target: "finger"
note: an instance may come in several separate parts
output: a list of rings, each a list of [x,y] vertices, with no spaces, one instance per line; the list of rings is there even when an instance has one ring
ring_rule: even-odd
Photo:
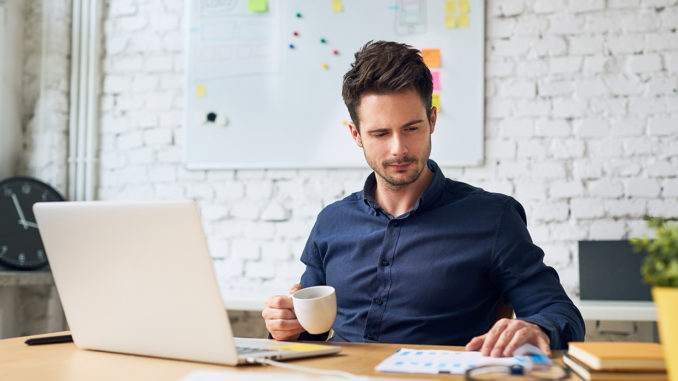
[[[304,332],[303,328],[298,330],[278,331],[268,331],[270,332],[272,337],[277,340],[295,340],[299,338],[300,334]]]
[[[483,345],[481,349],[481,353],[485,356],[489,356],[496,342],[501,334],[509,323],[509,319],[501,319],[497,321],[486,335]]]
[[[296,283],[290,288],[289,293],[290,294],[292,294],[301,289],[302,289],[302,286],[300,284]]]
[[[286,309],[269,308],[265,308],[262,312],[262,317],[264,320],[281,319],[296,319],[296,315],[292,310]]]
[[[552,357],[552,355],[550,347],[550,339],[546,334],[542,334],[544,335],[538,337],[537,340],[537,347],[541,349],[548,357]]]
[[[293,309],[293,304],[292,300],[289,296],[279,295],[270,297],[265,304],[267,308],[289,309]]]
[[[499,336],[492,349],[491,350],[491,357],[500,357],[504,356],[504,352],[506,347],[511,343],[512,343],[517,332],[519,332],[521,328],[519,321],[514,320],[507,324],[506,326]]]
[[[480,349],[482,347],[486,334],[485,335],[477,336],[473,338],[466,344],[465,349],[467,351],[476,351]]]
[[[300,333],[304,331],[303,327],[299,324],[298,320],[294,319],[271,319],[266,321],[266,327],[272,334],[275,332],[287,332],[287,336],[288,335],[296,333]]]
[[[512,355],[515,350],[522,345],[526,343],[531,342],[536,343],[536,333],[532,327],[527,327],[523,326],[513,334],[511,341],[507,344],[503,350],[502,355],[507,357]]]

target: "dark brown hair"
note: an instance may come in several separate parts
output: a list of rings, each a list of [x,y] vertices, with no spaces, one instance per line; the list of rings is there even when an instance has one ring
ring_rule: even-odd
[[[355,62],[351,64],[351,69],[344,75],[342,93],[343,98],[354,124],[359,128],[359,121],[356,109],[360,103],[361,96],[367,93],[385,94],[413,90],[419,94],[426,108],[427,115],[430,119],[432,103],[432,79],[430,71],[424,63],[419,51],[409,45],[395,42],[383,41],[368,41],[355,55]]]

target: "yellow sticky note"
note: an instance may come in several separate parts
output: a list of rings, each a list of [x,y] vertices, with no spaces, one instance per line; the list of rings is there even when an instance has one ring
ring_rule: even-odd
[[[445,18],[445,28],[449,28],[448,29],[457,27],[457,19],[455,15],[446,15]]]
[[[464,14],[466,15],[460,15],[458,18],[458,27],[461,28],[469,27],[469,22],[468,15]]]
[[[311,344],[296,343],[294,344],[282,345],[278,346],[274,346],[268,347],[272,349],[277,349],[297,351],[307,351],[327,349],[330,348],[327,346]]]
[[[468,0],[459,0],[458,5],[458,13],[461,14],[468,14],[469,12],[469,4]]]
[[[248,11],[258,13],[267,12],[268,10],[267,0],[248,0]]]
[[[435,107],[436,107],[438,113],[442,112],[441,111],[440,104],[440,94],[432,94],[432,106]]]
[[[421,51],[423,60],[427,67],[431,68],[435,68],[440,67],[441,63],[440,53],[440,49],[422,49]]]
[[[445,2],[445,13],[447,14],[456,13],[456,5],[455,1],[451,0],[449,0]]]
[[[343,12],[343,0],[332,0],[332,12],[336,13]]]
[[[204,98],[206,95],[206,86],[201,84],[196,86],[196,97],[199,98]]]

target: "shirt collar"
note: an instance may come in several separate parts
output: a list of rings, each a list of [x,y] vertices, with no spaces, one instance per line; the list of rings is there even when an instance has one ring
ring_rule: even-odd
[[[440,196],[444,188],[445,179],[444,175],[437,164],[433,160],[428,159],[427,164],[428,168],[434,173],[434,178],[424,192],[420,197],[412,210],[402,216],[406,217],[419,210],[424,211],[430,208]],[[377,214],[382,213],[391,218],[393,218],[381,208],[376,201],[376,189],[377,185],[375,172],[372,172],[367,178],[364,184],[363,193],[363,201]]]

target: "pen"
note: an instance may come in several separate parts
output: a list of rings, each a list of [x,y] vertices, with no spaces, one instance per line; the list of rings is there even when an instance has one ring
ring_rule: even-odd
[[[72,342],[73,340],[71,334],[67,335],[49,336],[46,337],[30,338],[24,342],[28,345],[39,345],[46,344],[61,343]]]

